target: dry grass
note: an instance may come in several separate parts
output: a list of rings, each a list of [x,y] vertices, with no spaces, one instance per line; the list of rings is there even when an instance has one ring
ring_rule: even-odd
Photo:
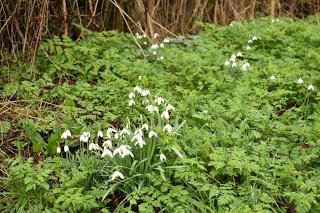
[[[251,19],[255,17],[259,14],[276,16],[285,15],[299,18],[320,11],[320,0],[136,0],[132,1],[118,0],[16,0],[0,0],[0,65],[17,57],[29,59],[33,59],[41,41],[53,35],[68,35],[77,40],[81,35],[73,24],[77,24],[92,30],[102,30],[117,29],[121,31],[140,32],[144,32],[150,35],[156,32],[164,35],[177,33],[182,34],[194,33],[198,31],[197,21],[204,21],[223,25],[229,23],[233,20]]]

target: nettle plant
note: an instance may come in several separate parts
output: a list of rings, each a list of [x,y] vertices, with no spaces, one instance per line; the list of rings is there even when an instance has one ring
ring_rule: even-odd
[[[186,121],[179,123],[179,118],[174,114],[175,108],[163,98],[158,95],[152,96],[149,90],[137,86],[129,94],[128,106],[133,110],[137,110],[141,113],[139,118],[130,118],[124,127],[117,129],[111,126],[105,131],[98,130],[96,136],[92,136],[88,130],[81,134],[79,140],[80,142],[78,151],[97,156],[97,160],[101,160],[105,162],[99,173],[109,188],[104,197],[105,198],[113,191],[119,190],[126,194],[130,194],[133,187],[141,187],[144,181],[147,181],[146,175],[151,172],[158,171],[163,180],[166,180],[165,170],[169,168],[175,168],[169,164],[177,157],[183,158],[183,154],[178,150],[180,149],[175,139],[179,134],[177,133]],[[61,154],[66,153],[67,159],[72,159],[68,144],[68,140],[71,136],[70,130],[66,130],[60,137],[66,141],[63,149],[58,145],[56,153]],[[171,155],[171,159],[166,158]],[[173,151],[174,154],[169,154]]]

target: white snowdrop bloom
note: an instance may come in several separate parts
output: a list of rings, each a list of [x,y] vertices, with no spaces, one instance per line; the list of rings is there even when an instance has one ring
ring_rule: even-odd
[[[103,132],[102,131],[98,131],[98,137],[103,138]]]
[[[136,36],[138,39],[142,39],[142,36],[140,35],[136,35]]]
[[[163,129],[163,131],[167,131],[169,133],[173,132],[172,131],[172,126],[170,124],[166,124]]]
[[[161,118],[163,118],[167,120],[170,118],[169,112],[168,111],[164,111],[161,115]]]
[[[111,180],[114,180],[118,177],[122,179],[124,179],[124,177],[122,173],[118,171],[115,171],[111,176]]]
[[[130,133],[127,127],[123,128],[120,132],[120,136],[123,136],[125,134],[130,135]]]
[[[107,147],[111,149],[112,148],[112,144],[111,140],[106,140],[103,144],[102,146],[105,147]]]
[[[229,66],[230,64],[230,62],[229,61],[225,61],[224,64],[225,66]]]
[[[170,40],[167,38],[166,37],[163,41],[163,43],[170,43]]]
[[[249,50],[252,48],[249,46],[247,46],[246,49]]]
[[[71,137],[71,133],[70,130],[66,130],[66,131],[62,133],[61,138],[64,139],[68,139],[66,138]]]
[[[142,35],[143,38],[147,38],[147,35],[145,34]]]
[[[159,112],[158,109],[159,108],[153,105],[149,105],[145,107],[147,108],[146,109],[151,113],[155,112]]]
[[[153,44],[152,46],[151,44],[151,49],[155,49],[159,48],[158,44]]]
[[[61,152],[61,148],[58,146],[56,150],[56,151],[59,155]]]
[[[159,113],[159,110],[157,106],[153,106],[153,111]]]
[[[129,99],[128,106],[130,107],[134,105],[135,105],[135,101],[131,99],[130,101]]]
[[[142,136],[143,136],[143,132],[141,128],[139,128],[135,130],[134,135],[139,134]]]
[[[117,141],[119,138],[119,133],[115,133],[114,136],[114,137]]]
[[[150,96],[150,91],[148,90],[142,90],[141,95],[144,97],[148,96],[149,94]]]
[[[250,67],[250,64],[247,62],[248,63],[244,63],[241,68],[244,72],[245,71]]]
[[[243,54],[240,52],[239,52],[235,55],[238,57],[243,57]]]
[[[129,156],[134,157],[133,153],[130,151],[131,147],[127,145],[121,145],[120,147],[115,149],[113,155],[114,157],[117,154],[119,154],[121,158],[123,158],[128,155],[131,155]]]
[[[249,45],[250,44],[254,42],[250,39],[251,40],[248,40]]]
[[[276,78],[273,74],[270,78],[270,80],[276,80]]]
[[[164,60],[165,59],[164,56],[160,56],[159,60]]]
[[[297,82],[299,84],[303,84],[304,83],[303,79],[299,78]]]
[[[230,65],[234,68],[238,66],[237,65],[236,63],[232,63],[232,65]]]
[[[208,114],[208,110],[204,110],[203,112],[207,115]]]
[[[129,99],[134,99],[135,98],[135,94],[132,92],[130,93],[129,94]]]
[[[164,44],[162,42],[159,46],[160,48],[164,48]]]
[[[155,104],[156,103],[159,105],[161,105],[161,103],[164,103],[164,99],[163,98],[159,96],[159,98],[158,96],[155,100]]]
[[[162,153],[160,155],[160,161],[165,161],[166,160],[166,156]]]
[[[234,53],[230,58],[229,62],[230,61],[231,62],[235,62],[236,58],[236,55]]]
[[[139,134],[135,134],[131,140],[131,142],[135,141],[136,139],[136,141],[143,140],[142,135],[138,133]]]
[[[69,152],[69,148],[66,144],[64,147],[64,152]]]
[[[80,137],[80,142],[85,142],[86,144],[89,140],[90,136],[90,132],[83,132]]]
[[[144,128],[147,132],[149,128],[148,125],[148,124],[143,124],[141,128],[143,130]]]
[[[144,140],[137,140],[135,144],[135,146],[138,144],[140,148],[144,148],[142,147],[146,144]]]
[[[90,151],[93,150],[100,150],[100,146],[98,144],[90,143],[89,145],[89,149]]]
[[[155,51],[153,51],[153,55],[156,55],[158,53]]]
[[[156,132],[152,131],[150,131],[148,135],[149,138],[156,137],[157,137],[157,136]]]
[[[141,80],[142,78],[141,74],[140,76],[139,74],[138,80]]]
[[[138,86],[137,85],[134,89],[134,93],[135,92],[141,93],[142,92],[142,88]]]
[[[252,41],[256,41],[257,39],[256,35],[255,37],[254,35],[252,38]]]
[[[107,130],[107,134],[114,133],[118,132],[117,131],[116,129],[112,128],[108,128]]]
[[[307,89],[310,91],[314,91],[315,89],[313,85],[311,84],[310,84]]]
[[[111,157],[112,159],[113,157],[112,151],[107,148],[104,148],[104,150],[102,154],[101,153],[101,158],[103,158],[107,155]]]
[[[145,41],[142,43],[145,45],[147,45],[147,42]]]
[[[173,111],[176,109],[170,104],[169,103],[166,107],[166,110],[164,111]]]
[[[153,37],[155,39],[159,37],[159,34],[157,33],[155,33]]]
[[[271,22],[274,23],[275,21],[275,19],[272,19]]]

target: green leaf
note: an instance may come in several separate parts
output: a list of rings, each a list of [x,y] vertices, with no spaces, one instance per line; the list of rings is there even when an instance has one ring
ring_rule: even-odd
[[[10,122],[6,121],[0,121],[0,132],[1,134],[5,134],[8,133],[11,127],[11,126]]]

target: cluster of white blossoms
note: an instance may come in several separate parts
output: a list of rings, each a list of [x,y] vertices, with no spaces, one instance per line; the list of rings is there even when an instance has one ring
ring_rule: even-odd
[[[309,84],[308,88],[307,86],[307,90],[312,91],[316,90],[315,89],[313,85],[312,84]],[[300,85],[304,84],[304,82],[302,78],[299,78],[296,83]],[[273,75],[269,78],[270,81],[274,81],[278,79],[275,77],[277,76]]]

